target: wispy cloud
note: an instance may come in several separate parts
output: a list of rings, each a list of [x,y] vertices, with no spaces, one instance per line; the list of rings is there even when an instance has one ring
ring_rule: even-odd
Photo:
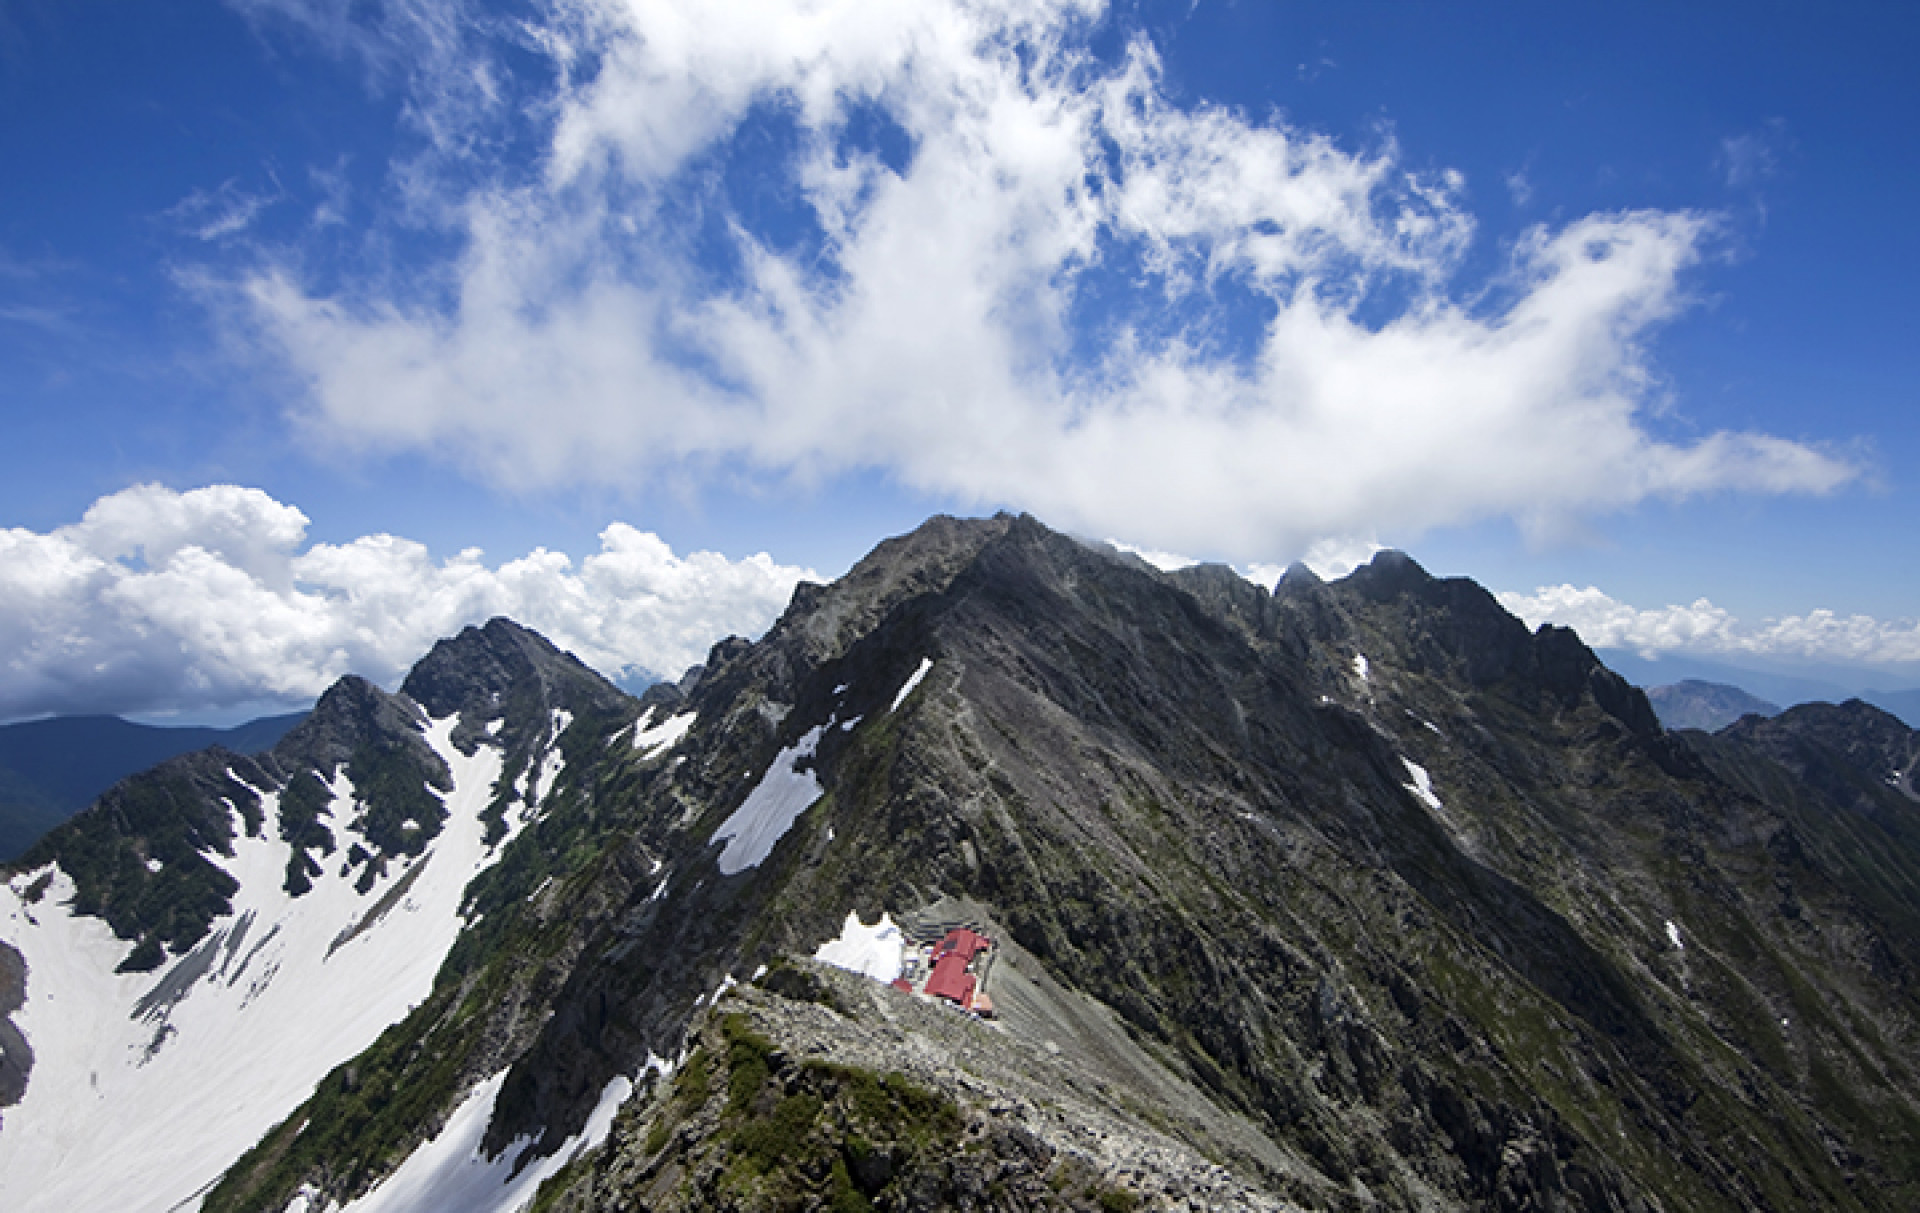
[[[272,189],[257,191],[242,188],[237,179],[229,179],[213,189],[196,189],[164,212],[162,217],[200,241],[213,242],[248,231],[262,212],[283,199],[284,193],[275,181]]]
[[[1776,119],[1756,130],[1723,138],[1715,157],[1715,164],[1728,186],[1737,189],[1751,189],[1774,177],[1781,171],[1782,155],[1790,142],[1785,122]]]
[[[493,566],[475,549],[436,562],[422,544],[383,533],[341,544],[307,544],[305,514],[257,490],[222,484],[179,493],[157,485],[140,485],[98,500],[79,522],[47,533],[0,529],[0,720],[38,714],[211,708],[264,700],[306,700],[349,671],[391,686],[439,638],[502,613],[536,629],[610,677],[646,673],[676,677],[727,633],[757,634],[771,622],[809,571],[776,564],[764,554],[735,561],[708,551],[679,556],[656,536],[617,522],[601,533],[601,550],[578,561],[543,548]]]
[[[309,180],[320,199],[313,211],[311,222],[318,229],[346,224],[352,189],[347,173],[346,157],[342,156],[331,168],[308,168]]]
[[[1154,47],[1138,38],[1112,63],[1087,49],[1098,3],[912,0],[892,4],[573,0],[513,36],[542,55],[546,92],[512,108],[476,102],[510,87],[503,67],[444,49],[460,26],[415,4],[380,32],[423,40],[412,96],[436,146],[486,148],[486,122],[534,114],[543,151],[531,172],[403,173],[418,213],[441,216],[459,249],[448,261],[322,291],[287,257],[231,284],[260,349],[308,385],[300,421],[325,441],[378,451],[427,450],[516,489],[712,472],[805,480],[875,467],[944,500],[1029,508],[1061,526],[1240,560],[1290,558],[1326,535],[1393,534],[1505,515],[1543,534],[1587,514],[1708,492],[1827,493],[1856,475],[1842,455],[1761,433],[1662,434],[1646,343],[1688,303],[1687,277],[1717,230],[1707,214],[1642,211],[1590,215],[1525,233],[1497,284],[1456,280],[1475,229],[1458,174],[1411,171],[1390,139],[1359,150],[1273,119],[1169,100]],[[729,203],[714,166],[742,155],[798,209],[777,224]],[[257,0],[321,31],[328,7]],[[891,129],[907,154],[883,155],[862,131]]]
[[[0,303],[0,321],[35,328],[47,333],[68,335],[76,329],[72,308],[56,305]]]
[[[1535,190],[1525,168],[1513,170],[1504,176],[1504,182],[1513,203],[1517,208],[1524,209],[1530,205],[1535,195]]]
[[[1508,592],[1497,595],[1504,606],[1532,626],[1550,622],[1575,629],[1590,646],[1630,650],[1649,660],[1664,655],[1723,658],[1741,657],[1876,666],[1920,664],[1920,621],[1886,621],[1863,615],[1842,616],[1828,610],[1746,624],[1704,597],[1691,604],[1642,609],[1617,601],[1595,587],[1559,586],[1541,587],[1530,595]]]

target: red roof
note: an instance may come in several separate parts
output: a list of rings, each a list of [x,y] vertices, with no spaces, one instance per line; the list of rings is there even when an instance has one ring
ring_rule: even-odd
[[[929,995],[945,998],[963,1006],[968,1005],[977,980],[966,971],[970,956],[961,952],[951,950],[942,954],[936,962],[924,988]]]
[[[969,962],[979,952],[987,950],[991,945],[990,940],[966,928],[956,928],[947,934],[935,951],[937,956],[957,952]]]

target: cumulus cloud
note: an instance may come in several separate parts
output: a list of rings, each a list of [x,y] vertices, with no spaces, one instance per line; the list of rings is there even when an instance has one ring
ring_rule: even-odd
[[[466,123],[509,109],[539,122],[537,162],[428,181],[456,252],[421,269],[322,287],[297,255],[266,263],[231,284],[248,336],[305,385],[300,422],[328,442],[377,451],[427,450],[513,489],[718,473],[807,480],[869,468],[948,501],[1029,508],[1059,526],[1242,561],[1287,559],[1328,535],[1398,534],[1503,515],[1544,534],[1591,513],[1711,492],[1827,493],[1856,475],[1840,454],[1757,432],[1665,436],[1646,341],[1688,303],[1686,276],[1716,238],[1711,215],[1627,210],[1534,227],[1514,242],[1496,282],[1458,281],[1475,229],[1459,174],[1408,169],[1391,139],[1357,150],[1275,118],[1170,99],[1153,44],[1137,36],[1119,56],[1095,57],[1089,32],[1108,16],[1096,0],[741,0],[556,0],[514,37],[543,56],[546,93],[521,107],[464,106]],[[412,0],[371,29],[425,40],[414,88],[429,98],[503,93],[508,69],[435,50],[459,24]],[[729,200],[726,169],[740,160],[790,207],[774,219]],[[254,0],[254,9],[320,31],[305,0]],[[423,138],[470,149],[474,129],[427,123]]]
[[[1504,606],[1534,627],[1550,622],[1575,629],[1590,646],[1631,650],[1647,660],[1668,654],[1720,658],[1739,657],[1876,666],[1920,664],[1920,621],[1883,621],[1864,615],[1842,616],[1825,609],[1748,625],[1703,597],[1688,605],[1670,605],[1656,609],[1641,609],[1617,601],[1597,588],[1566,585],[1538,588],[1532,596],[1509,592],[1497,595]]]
[[[491,567],[476,548],[438,562],[417,542],[382,533],[343,544],[306,544],[306,515],[258,490],[222,484],[181,493],[149,483],[102,498],[77,523],[43,534],[19,528],[0,532],[0,720],[50,713],[204,709],[262,700],[307,701],[349,671],[390,686],[439,638],[501,614],[534,628],[607,676],[678,675],[726,633],[756,634],[770,623],[810,571],[776,564],[764,553],[736,561],[708,551],[678,556],[660,538],[619,522],[601,532],[601,550],[578,561],[544,548]]]

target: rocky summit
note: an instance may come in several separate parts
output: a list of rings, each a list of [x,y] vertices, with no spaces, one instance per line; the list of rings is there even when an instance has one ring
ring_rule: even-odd
[[[834,585],[804,585],[764,638],[725,640],[686,678],[633,699],[504,619],[437,645],[394,694],[347,679],[267,755],[202,752],[124,782],[16,864],[0,896],[0,1203],[11,1209],[399,1210],[1910,1209],[1920,1205],[1920,735],[1866,704],[1805,706],[1710,733],[1665,731],[1648,701],[1563,628],[1529,630],[1472,581],[1436,578],[1392,551],[1332,584],[1297,566],[1270,590],[1210,565],[1170,573],[1019,517],[933,521],[882,545]]]

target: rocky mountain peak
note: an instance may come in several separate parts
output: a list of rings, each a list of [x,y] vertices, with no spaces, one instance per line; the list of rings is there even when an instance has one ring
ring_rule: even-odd
[[[506,746],[543,743],[552,731],[556,711],[574,716],[630,710],[628,697],[569,653],[563,652],[541,635],[510,620],[498,616],[480,627],[471,626],[437,643],[410,671],[400,691],[437,720],[457,713],[461,719],[451,738],[462,751],[470,754],[483,736],[493,736]]]
[[[435,787],[448,787],[445,765],[419,737],[424,718],[415,701],[388,693],[363,678],[351,674],[342,677],[324,692],[311,713],[269,752],[276,766],[288,772],[310,769],[330,780],[335,770],[369,747],[405,749],[412,761],[431,773]]]
[[[1282,576],[1273,588],[1274,595],[1281,596],[1301,592],[1309,592],[1313,589],[1323,587],[1325,582],[1310,566],[1300,561],[1295,561],[1287,567]]]
[[[1798,705],[1770,718],[1750,715],[1727,727],[1722,734],[1767,755],[1801,779],[1821,788],[1836,802],[1870,814],[1878,811],[1889,790],[1911,801],[1920,801],[1920,733],[1890,713],[1855,698],[1841,704],[1811,703]]]
[[[792,603],[770,633],[794,648],[796,657],[815,662],[844,653],[902,601],[942,591],[987,545],[1004,536],[1021,521],[1003,513],[991,519],[960,520],[940,514],[908,533],[882,542],[843,577],[828,587],[804,583],[796,589]]]
[[[1356,568],[1341,583],[1354,592],[1374,601],[1383,602],[1406,595],[1419,593],[1436,580],[1418,562],[1402,551],[1386,549],[1375,554],[1369,562]]]

